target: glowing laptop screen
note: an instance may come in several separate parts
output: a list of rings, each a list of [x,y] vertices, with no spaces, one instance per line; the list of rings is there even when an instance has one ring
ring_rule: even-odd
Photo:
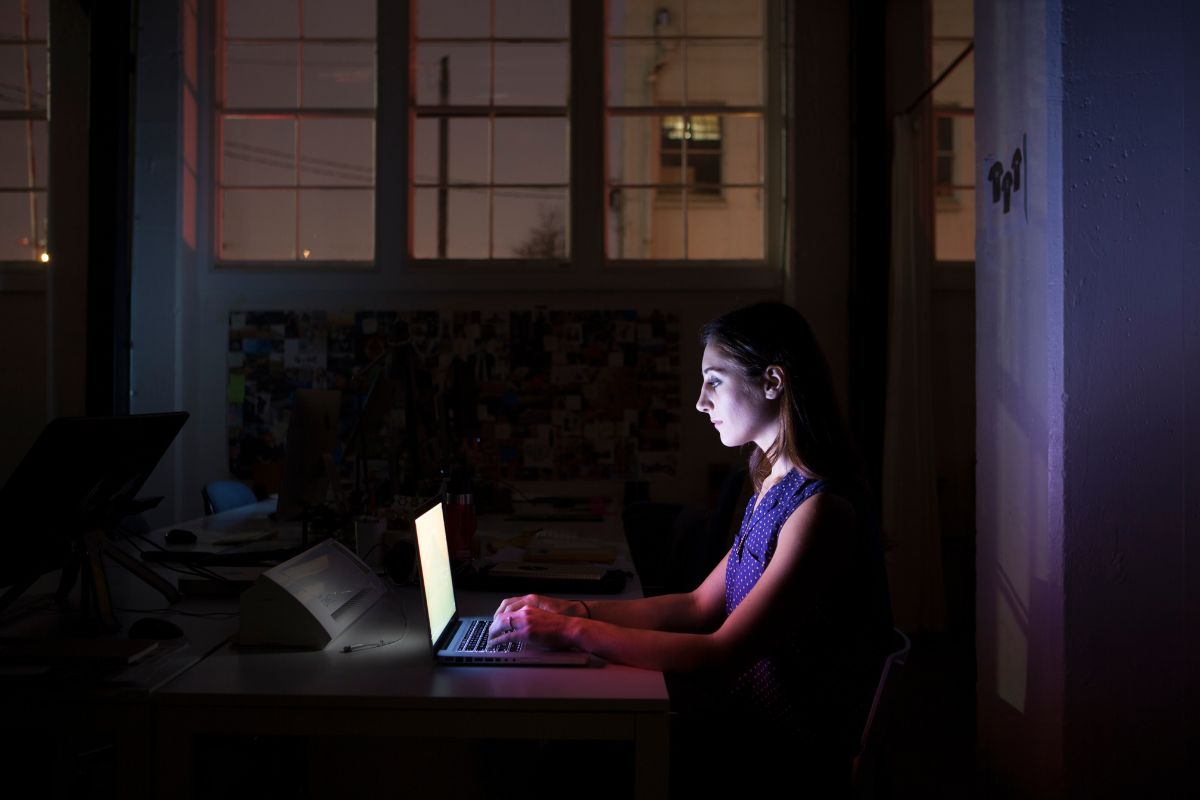
[[[431,640],[435,646],[444,630],[454,617],[456,610],[450,563],[448,552],[442,505],[438,503],[418,517],[415,524],[423,587],[430,626]]]

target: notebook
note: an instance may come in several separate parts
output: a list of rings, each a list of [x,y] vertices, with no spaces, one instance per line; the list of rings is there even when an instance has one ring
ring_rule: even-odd
[[[489,648],[487,644],[487,631],[493,621],[492,617],[459,617],[457,613],[441,498],[436,497],[420,509],[415,524],[422,593],[428,620],[433,651],[440,663],[462,665],[539,665],[584,666],[591,660],[587,653],[576,651],[545,650],[518,643]]]

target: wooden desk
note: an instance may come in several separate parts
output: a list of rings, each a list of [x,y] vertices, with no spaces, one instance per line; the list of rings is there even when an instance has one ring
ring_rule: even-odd
[[[228,644],[155,693],[154,704],[158,796],[188,797],[198,765],[194,762],[195,736],[238,734],[325,737],[405,737],[452,746],[454,739],[625,741],[633,743],[635,795],[646,798],[667,796],[669,700],[661,673],[595,662],[591,668],[505,667],[461,667],[437,665],[432,656],[424,612],[415,586],[393,591],[324,650],[315,652],[244,649]],[[502,595],[459,593],[460,614],[492,613]],[[342,645],[401,638],[389,646],[343,654]],[[581,525],[581,534],[595,537],[602,527],[611,535],[616,523]],[[640,596],[640,586],[634,579],[627,588],[627,596]],[[403,780],[395,786],[403,794]]]

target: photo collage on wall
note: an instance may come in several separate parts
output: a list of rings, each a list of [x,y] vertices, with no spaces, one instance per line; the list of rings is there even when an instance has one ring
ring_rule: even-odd
[[[675,474],[679,440],[680,389],[678,316],[674,313],[625,310],[558,311],[539,308],[508,311],[365,311],[342,313],[315,311],[238,311],[230,314],[227,397],[230,470],[238,478],[251,479],[258,464],[282,463],[293,393],[298,389],[335,389],[342,392],[340,451],[334,456],[348,475],[353,455],[362,455],[370,481],[426,477],[452,465],[465,466],[481,476],[500,480],[629,479]]]

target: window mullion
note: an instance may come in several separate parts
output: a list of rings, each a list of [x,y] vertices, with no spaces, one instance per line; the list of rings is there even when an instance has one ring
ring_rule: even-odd
[[[409,249],[408,242],[411,226],[411,197],[407,180],[411,155],[409,102],[411,81],[410,44],[412,16],[412,3],[408,0],[399,2],[378,2],[377,7],[377,101],[375,147],[376,151],[376,225],[376,264],[380,270],[390,270],[407,263]]]
[[[569,102],[570,171],[569,180],[570,225],[569,229],[571,261],[580,272],[600,272],[604,263],[604,244],[607,209],[605,179],[606,101],[604,36],[606,28],[605,3],[588,0],[572,0],[570,14],[570,50],[571,78]]]

